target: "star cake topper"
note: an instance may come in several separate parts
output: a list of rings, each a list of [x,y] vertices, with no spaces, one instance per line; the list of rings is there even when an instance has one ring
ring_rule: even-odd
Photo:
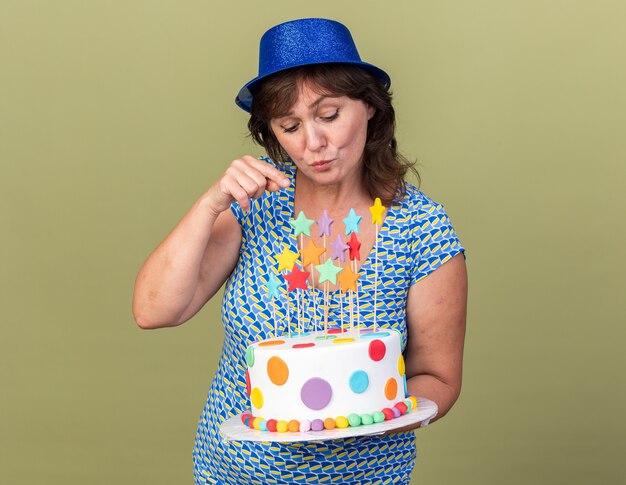
[[[318,229],[319,231],[318,235],[321,237],[324,235],[330,236],[330,226],[334,221],[329,216],[327,210],[324,210],[321,218],[317,220]]]
[[[335,241],[331,242],[330,244],[332,251],[332,259],[339,259],[339,261],[344,262],[346,261],[345,251],[350,247],[342,241],[340,234],[338,235]]]
[[[357,234],[353,232],[347,245],[349,246],[350,250],[350,260],[356,260],[360,261],[360,252],[361,244],[358,240],[356,235]]]
[[[354,232],[359,233],[359,228],[358,226],[363,216],[358,216],[355,212],[353,208],[351,208],[348,216],[343,219],[345,226],[346,236]]]
[[[268,297],[272,299],[278,296],[279,289],[281,285],[281,281],[273,274],[270,274],[266,286],[268,293]]]
[[[320,265],[320,256],[326,252],[325,248],[316,246],[312,239],[311,239],[305,249],[301,250],[302,262],[303,268],[311,264]]]
[[[319,265],[315,266],[315,267],[320,274],[319,283],[322,283],[326,281],[330,281],[335,285],[337,280],[337,275],[342,269],[341,267],[334,264],[332,259],[328,259],[324,264]]]
[[[294,220],[290,220],[289,224],[293,227],[295,236],[299,236],[300,234],[304,234],[310,237],[310,226],[315,222],[311,219],[307,219],[303,211],[300,211],[296,219]]]
[[[381,204],[381,199],[377,197],[374,202],[374,205],[369,208],[370,212],[372,216],[372,224],[382,225],[382,216],[386,208]]]
[[[288,291],[291,292],[299,288],[304,290],[308,290],[307,279],[310,273],[301,271],[298,265],[294,265],[291,273],[283,275],[283,278],[288,281],[289,284]]]
[[[341,286],[341,289],[344,294],[349,290],[356,292],[357,288],[356,282],[360,275],[360,274],[353,272],[349,264],[345,264],[344,268],[339,275],[339,282]]]
[[[292,270],[295,263],[298,258],[298,254],[286,248],[285,248],[282,253],[274,257],[278,262],[278,271],[287,270]]]

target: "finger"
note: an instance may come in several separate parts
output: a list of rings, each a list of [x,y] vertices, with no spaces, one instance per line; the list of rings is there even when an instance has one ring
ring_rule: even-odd
[[[274,192],[290,185],[290,180],[281,172],[270,164],[250,156],[245,156],[233,161],[227,170],[222,181],[223,183],[223,193],[227,194],[244,209],[249,209],[250,205],[250,199],[261,197],[266,190]]]
[[[229,191],[235,202],[237,202],[244,211],[247,211],[250,207],[250,203],[248,194],[241,186],[237,185],[229,186]]]
[[[268,181],[274,181],[279,188],[284,188],[290,186],[290,180],[286,177],[284,173],[268,163],[250,156],[244,156],[242,159],[258,170]],[[275,189],[274,191],[279,189]]]
[[[234,161],[233,161],[228,170],[232,175],[236,179],[240,182],[243,187],[247,190],[251,197],[256,198],[260,197],[266,189],[269,180],[262,171],[266,163],[248,156]],[[273,191],[277,190],[278,185],[274,182]]]
[[[259,189],[255,182],[237,169],[231,166],[225,174],[220,183],[220,189],[222,193],[233,201],[239,203],[240,206],[245,209],[249,208],[250,203],[249,200],[252,192],[253,194]]]
[[[237,183],[245,190],[249,197],[254,197],[258,193],[262,193],[265,189],[266,183],[266,179],[261,176],[256,178],[247,174],[241,174],[237,179]]]
[[[266,190],[270,192],[274,192],[280,190],[282,187],[278,185],[275,181],[269,179],[265,179],[267,180]]]
[[[255,194],[263,192],[267,183],[267,179],[257,170],[251,167],[246,163],[241,160],[235,160],[227,170],[224,177],[225,185],[236,184],[240,186],[251,196]]]

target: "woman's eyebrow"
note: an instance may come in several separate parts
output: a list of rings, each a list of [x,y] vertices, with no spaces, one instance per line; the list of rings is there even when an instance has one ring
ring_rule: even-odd
[[[324,100],[331,97],[332,96],[324,95],[320,95],[319,97],[315,99],[312,103],[307,106],[307,109],[312,109],[318,105]],[[277,117],[277,119],[284,118],[286,118],[294,115],[293,109],[290,110],[290,111],[281,116]]]
[[[325,95],[320,95],[318,98],[309,105],[308,106],[309,109],[311,109],[317,105],[318,105],[325,99],[329,97]]]

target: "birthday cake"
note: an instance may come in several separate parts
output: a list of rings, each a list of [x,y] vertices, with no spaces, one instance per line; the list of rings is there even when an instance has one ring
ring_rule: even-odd
[[[414,397],[407,398],[405,366],[401,351],[400,334],[393,330],[363,330],[343,333],[311,334],[270,339],[255,343],[248,347],[246,354],[248,369],[246,373],[246,390],[250,398],[252,412],[243,414],[242,420],[247,426],[266,431],[310,431],[366,425],[396,418],[415,408],[417,403]]]
[[[278,255],[276,273],[269,276],[266,284],[268,301],[274,319],[274,337],[250,344],[246,352],[246,392],[250,399],[250,411],[240,417],[245,425],[258,430],[275,432],[296,431],[311,431],[367,425],[397,418],[417,407],[417,399],[407,395],[405,365],[401,350],[401,335],[395,330],[377,328],[376,313],[370,325],[361,325],[358,308],[359,304],[357,286],[361,244],[358,239],[360,217],[351,209],[345,220],[345,236],[351,236],[346,244],[338,234],[336,241],[330,244],[333,254],[327,254],[326,241],[331,235],[330,226],[332,222],[326,210],[317,222],[319,247],[311,238],[310,227],[314,222],[301,212],[290,223],[299,242],[300,255],[286,248]],[[304,300],[316,284],[323,284],[324,296],[318,305],[326,305],[330,283],[338,286],[346,299],[339,327],[325,319],[322,326],[319,322],[309,329],[303,316]],[[293,306],[297,328],[292,328],[292,318],[279,319],[276,314],[276,300],[281,300],[287,311]],[[378,198],[370,209],[377,234],[382,223],[383,206]],[[376,269],[378,250],[376,244],[373,249]],[[279,321],[287,326],[279,330]],[[350,323],[345,329],[344,319]],[[305,246],[305,234],[309,239]]]

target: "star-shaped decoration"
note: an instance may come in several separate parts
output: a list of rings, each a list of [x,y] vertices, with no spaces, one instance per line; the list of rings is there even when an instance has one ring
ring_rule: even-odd
[[[349,264],[346,264],[343,269],[339,275],[339,281],[343,293],[347,293],[348,290],[357,291],[357,287],[356,282],[360,275],[352,271]]]
[[[294,220],[290,220],[289,223],[294,229],[294,233],[296,237],[303,233],[310,237],[310,226],[315,222],[311,219],[307,219],[303,211],[300,211],[296,219]]]
[[[319,237],[322,237],[324,235],[330,236],[330,225],[334,222],[328,215],[327,210],[324,210],[321,218],[317,220],[317,223],[319,231]]]
[[[369,208],[370,212],[372,216],[372,224],[382,225],[382,216],[386,208],[381,204],[381,199],[377,197],[374,202],[374,205]]]
[[[346,227],[346,235],[349,235],[354,232],[359,233],[359,228],[358,226],[363,216],[357,216],[353,208],[351,208],[348,217],[344,218],[343,220]]]
[[[307,247],[300,252],[302,258],[302,262],[303,268],[311,264],[320,265],[320,256],[327,251],[323,247],[321,248],[316,246],[313,240],[309,240]]]
[[[336,284],[337,275],[342,269],[341,267],[334,264],[332,259],[328,259],[324,264],[319,265],[315,266],[315,267],[320,274],[319,283],[322,283],[326,281],[330,281],[334,284]]]
[[[278,291],[281,285],[281,282],[275,275],[271,274],[268,279],[266,286],[268,293],[268,297],[271,298],[276,298],[278,295]]]
[[[291,273],[283,275],[283,278],[288,281],[289,284],[288,291],[291,292],[298,288],[300,288],[304,290],[308,290],[307,279],[310,273],[301,271],[298,265],[294,265]]]
[[[350,241],[346,244],[349,246],[350,250],[350,260],[360,260],[360,251],[361,243],[359,242],[355,233],[352,233],[351,236]]]
[[[350,247],[342,241],[341,236],[338,235],[336,240],[330,244],[332,251],[332,259],[338,259],[342,262],[346,262],[345,251]]]
[[[278,262],[278,270],[279,272],[286,269],[290,271],[293,267],[298,257],[298,254],[288,249],[284,249],[282,253],[275,257]]]

